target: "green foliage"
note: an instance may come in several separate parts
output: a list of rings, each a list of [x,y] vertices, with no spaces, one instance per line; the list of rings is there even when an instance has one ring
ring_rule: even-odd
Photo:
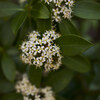
[[[26,16],[25,12],[20,12],[16,14],[11,23],[13,33],[16,34],[24,22],[26,18]]]
[[[0,79],[0,93],[8,93],[12,91],[13,89],[14,91],[14,84],[6,80],[2,79],[1,81]]]
[[[71,20],[67,19],[62,19],[61,22],[57,23],[56,22],[52,23],[52,9],[53,5],[52,4],[48,5],[43,2],[44,1],[38,0],[28,0],[22,4],[9,2],[7,2],[12,0],[1,0],[0,3],[0,100],[23,100],[22,96],[21,95],[16,93],[15,89],[15,85],[17,80],[16,78],[16,74],[17,70],[20,74],[27,73],[30,82],[40,88],[41,87],[51,86],[56,98],[56,100],[100,100],[100,78],[99,80],[100,74],[100,43],[98,43],[98,45],[93,45],[89,40],[94,42],[96,44],[96,40],[100,37],[99,34],[96,39],[96,37],[97,33],[100,33],[99,28],[100,27],[98,19],[100,19],[100,5],[99,0],[76,0],[74,5],[73,8],[73,16]],[[44,69],[40,68],[36,68],[36,66],[28,66],[22,63],[21,59],[20,58],[20,51],[19,49],[21,44],[30,32],[34,30],[39,31],[39,33],[43,34],[46,30],[50,30],[52,29],[52,25],[56,26],[55,27],[54,29],[56,32],[61,34],[61,37],[55,40],[54,42],[60,47],[61,51],[61,55],[63,56],[62,61],[62,65],[61,65],[59,70],[55,71],[48,72],[44,72]],[[92,34],[93,37],[88,36],[88,34]],[[95,19],[96,20],[91,20],[91,19]]]
[[[49,19],[44,19],[40,20],[42,19],[37,19],[36,22],[38,32],[39,30],[42,34],[43,33],[47,30],[50,30],[51,28],[51,20]]]
[[[10,16],[14,14],[19,11],[23,11],[23,9],[19,6],[13,3],[9,2],[0,2],[0,17]]]
[[[13,44],[15,37],[15,36],[12,31],[10,25],[9,21],[3,21],[0,26],[1,27],[0,36],[1,45],[7,48],[11,46]],[[9,35],[8,36],[8,34],[9,34]]]
[[[77,55],[82,53],[92,46],[93,44],[79,36],[75,35],[65,35],[67,36],[63,36],[56,40],[56,41],[60,46],[63,56],[72,56]]]
[[[40,86],[42,77],[42,70],[40,69],[36,69],[36,67],[34,66],[27,66],[29,67],[28,72],[28,74],[30,82],[38,87]]]
[[[14,93],[11,93],[7,94],[1,97],[0,100],[23,100],[23,97],[19,94]]]
[[[66,100],[66,99],[62,97],[57,95],[56,98],[56,100]]]
[[[68,85],[72,78],[74,73],[73,72],[72,70],[65,68],[64,69],[56,71],[57,72],[51,72],[48,76],[45,81],[45,84],[49,86],[52,86],[54,91],[56,92],[60,92],[62,90]],[[63,66],[62,65],[62,67],[63,67]]]
[[[35,18],[43,19],[47,19],[50,18],[50,13],[46,6],[40,3],[36,3],[33,7],[32,12],[32,16]]]
[[[96,2],[90,1],[80,1],[76,3],[73,9],[73,14],[81,18],[90,19],[100,19],[100,12],[99,14],[100,10],[100,4]]]
[[[63,58],[62,61],[66,66],[67,67],[75,71],[82,72],[80,73],[88,72],[90,69],[90,64],[88,60],[88,59],[83,56],[77,55],[79,56],[65,57]]]
[[[14,81],[16,73],[15,65],[13,61],[9,56],[5,55],[3,55],[2,60],[2,69],[5,76],[8,80],[13,81]]]
[[[70,20],[66,19],[64,20],[63,20],[59,23],[59,27],[60,31],[62,34],[63,35],[74,34],[79,35],[80,33],[79,32],[75,27]]]

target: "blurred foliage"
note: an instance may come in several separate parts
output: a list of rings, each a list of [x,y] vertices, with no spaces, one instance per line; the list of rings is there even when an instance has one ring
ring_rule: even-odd
[[[51,28],[51,8],[49,7],[45,4],[40,2],[40,0],[28,0],[22,4],[20,4],[18,0],[0,0],[0,100],[23,100],[22,96],[21,95],[16,93],[14,86],[15,86],[17,80],[16,76],[18,71],[22,74],[26,72],[28,74],[30,82],[38,87],[45,86],[51,86],[55,93],[56,99],[57,100],[100,100],[100,42],[100,20],[99,22],[100,16],[100,5],[99,0],[77,0],[75,1],[75,5],[73,8],[73,16],[72,20],[62,20],[61,23],[56,23],[57,25],[57,31],[62,34],[62,35],[63,36],[55,41],[61,48],[62,53],[64,57],[62,60],[62,65],[60,69],[56,71],[51,71],[50,73],[44,74],[43,69],[37,69],[33,66],[30,67],[22,62],[20,58],[20,46],[21,44],[27,36],[29,32],[33,30],[37,30],[41,32],[41,34],[46,30],[50,30]]]

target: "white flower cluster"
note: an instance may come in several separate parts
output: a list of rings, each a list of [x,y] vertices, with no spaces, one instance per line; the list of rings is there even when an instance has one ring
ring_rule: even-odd
[[[72,16],[71,17],[72,9],[74,2],[73,0],[46,0],[44,1],[48,4],[53,3],[54,4],[53,15],[53,19],[57,22],[61,21],[61,17],[70,19]]]
[[[44,67],[46,71],[55,70],[59,68],[61,64],[61,59],[62,57],[60,53],[60,49],[54,42],[54,40],[60,37],[60,35],[59,34],[55,34],[57,33],[53,30],[49,31],[47,31],[41,36],[38,32],[34,31],[30,34],[28,38],[30,39],[28,41],[24,41],[21,46],[21,49],[23,53],[22,53],[21,57],[24,62],[29,64],[31,65],[35,65],[37,67],[44,66]]]
[[[17,82],[16,87],[15,87],[18,93],[21,93],[23,96],[24,100],[55,100],[55,98],[53,94],[53,90],[52,92],[51,87],[41,88],[36,88],[36,86],[35,86],[30,83],[26,74],[24,74],[22,80]]]

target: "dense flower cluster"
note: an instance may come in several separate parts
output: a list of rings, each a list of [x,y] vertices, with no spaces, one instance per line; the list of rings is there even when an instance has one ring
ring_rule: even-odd
[[[52,92],[51,87],[40,88],[36,88],[36,86],[35,86],[30,83],[26,74],[24,74],[22,80],[17,82],[16,87],[15,87],[17,91],[17,92],[22,94],[24,98],[24,100],[55,100],[55,98],[53,94],[53,90]]]
[[[53,15],[53,19],[57,22],[61,21],[61,17],[70,19],[72,16],[71,17],[72,9],[74,2],[73,0],[46,0],[44,1],[48,4],[53,3],[54,4]]]
[[[62,57],[60,53],[60,49],[54,42],[54,40],[60,37],[60,35],[55,33],[55,31],[53,30],[49,31],[47,31],[41,36],[38,32],[34,31],[28,36],[29,40],[28,41],[24,41],[21,46],[21,49],[23,53],[22,53],[21,57],[24,62],[29,64],[31,65],[35,65],[37,67],[44,66],[44,67],[46,71],[55,70],[59,68],[61,64],[61,59]]]

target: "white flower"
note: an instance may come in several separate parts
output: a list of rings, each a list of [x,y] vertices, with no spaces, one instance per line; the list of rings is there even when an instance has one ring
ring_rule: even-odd
[[[59,16],[53,16],[53,18],[56,22],[60,22],[61,21],[61,17]]]
[[[59,13],[60,15],[60,12],[58,8],[54,9],[53,10],[54,14],[56,17]]]
[[[68,0],[68,2],[66,2],[66,6],[67,5],[70,7],[72,7],[74,3],[74,1],[72,0]]]
[[[40,36],[40,34],[38,32],[34,31],[28,36],[28,39],[30,40],[26,41],[23,42],[21,47],[22,53],[21,57],[22,61],[26,63],[31,65],[35,65],[36,67],[40,67],[44,65],[44,67],[46,71],[55,70],[59,68],[61,64],[61,59],[62,57],[60,53],[60,48],[55,45],[57,44],[54,44],[53,40],[54,40],[60,37],[60,35],[58,34],[53,30],[49,31],[47,31],[42,35],[44,36]],[[58,60],[54,61],[54,56],[57,54],[56,58],[59,59],[60,57],[59,63]],[[55,62],[55,64],[52,63]],[[56,66],[60,65],[59,66],[59,67]],[[41,38],[38,37],[43,37]],[[49,64],[50,62],[50,66]]]
[[[40,97],[40,95],[35,95],[35,100],[41,100]]]
[[[17,92],[22,94],[23,95],[23,99],[26,100],[33,100],[32,98],[33,96],[34,100],[56,100],[55,99],[54,94],[52,90],[51,91],[51,87],[40,88],[36,88],[36,86],[31,84],[28,79],[27,75],[25,73],[22,78],[22,80],[18,81],[15,87]]]
[[[62,18],[66,18],[71,19],[72,15],[71,17],[72,9],[72,8],[74,4],[74,0],[45,0],[45,3],[46,1],[48,5],[49,4],[52,2],[54,5],[54,6],[52,10],[53,14],[53,18],[52,16],[53,20],[53,21],[60,22]],[[47,1],[48,1],[49,2],[47,2]]]
[[[66,18],[70,19],[71,18],[71,14],[72,10],[67,8],[68,7],[63,6],[61,10],[62,14],[63,12],[63,17]]]
[[[51,0],[46,0],[44,1],[48,4],[53,1]]]

